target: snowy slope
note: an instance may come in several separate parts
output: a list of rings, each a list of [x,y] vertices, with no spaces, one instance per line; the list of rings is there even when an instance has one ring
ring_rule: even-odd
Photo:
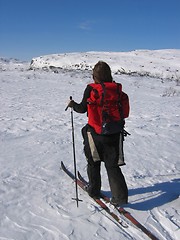
[[[57,55],[52,55],[35,59],[33,68],[38,68],[52,65],[67,69],[55,71],[29,70],[30,63],[5,62],[1,58],[0,65],[0,145],[0,240],[45,240],[77,240],[95,240],[133,239],[140,240],[149,238],[131,225],[128,229],[120,228],[107,218],[94,202],[79,189],[79,198],[83,200],[77,209],[75,203],[72,199],[75,195],[74,183],[60,169],[60,163],[62,159],[69,169],[73,171],[73,163],[70,112],[64,110],[71,94],[76,101],[80,101],[86,84],[91,82],[91,72],[72,70],[75,60],[81,62],[82,53],[66,55],[66,65],[61,55],[59,61]],[[154,70],[150,68],[153,78],[143,76],[113,75],[115,81],[122,83],[124,91],[129,94],[131,105],[131,113],[126,122],[126,130],[132,134],[125,139],[125,150],[126,166],[122,167],[129,189],[129,204],[127,208],[134,216],[160,239],[165,240],[180,240],[180,200],[179,196],[180,188],[180,152],[179,148],[180,142],[180,85],[178,80],[172,81],[175,68],[179,73],[179,50],[153,51],[154,66],[165,76],[163,80],[155,77]],[[87,121],[86,114],[74,114],[77,167],[86,179],[86,162],[83,152],[82,138],[80,132],[82,127]],[[86,59],[86,64],[92,66],[100,59],[107,61],[112,67],[114,74],[119,67],[126,65],[116,64],[116,60],[121,58],[121,53],[114,53],[111,62],[106,53],[90,53]],[[130,67],[125,71],[138,71],[142,75],[137,66],[144,65],[150,61],[150,51],[137,51],[140,60],[133,62],[132,54],[136,52],[122,53]],[[102,163],[102,189],[110,195],[106,172]],[[162,62],[163,55],[167,64],[169,59],[173,59],[173,65],[169,64],[171,74],[167,76],[166,67]]]
[[[165,79],[166,78],[174,80],[180,79],[180,50],[138,50],[130,52],[97,52],[75,53],[58,54],[43,56],[36,58],[32,59],[31,66],[32,69],[41,68],[54,70],[58,71],[58,68],[69,69],[78,69],[85,70],[92,69],[96,62],[100,60],[106,61],[111,66],[112,70],[115,74],[122,74],[147,76]]]

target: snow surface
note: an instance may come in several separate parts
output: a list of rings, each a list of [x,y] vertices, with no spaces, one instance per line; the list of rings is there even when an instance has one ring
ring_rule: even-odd
[[[85,86],[92,81],[90,71],[95,63],[100,60],[106,60],[112,68],[114,80],[122,83],[124,91],[129,94],[131,106],[131,113],[126,122],[126,130],[132,134],[125,139],[125,150],[126,166],[122,167],[129,189],[129,204],[126,209],[161,240],[180,240],[180,200],[179,196],[180,188],[180,98],[180,50],[169,50],[149,51],[145,50],[126,53],[77,53],[60,55],[51,55],[33,59],[32,64],[0,58],[0,143],[0,240],[45,240],[68,240],[85,240],[148,239],[146,235],[131,225],[127,228],[121,228],[105,216],[104,212],[79,188],[79,198],[83,200],[77,209],[76,202],[71,199],[75,196],[75,183],[59,168],[62,160],[68,168],[73,171],[73,163],[70,110],[64,111],[71,94],[76,101],[80,102]],[[87,120],[86,114],[74,114],[77,167],[86,179],[86,162],[83,152],[81,129],[85,124]],[[102,163],[102,189],[110,196],[109,186],[105,169]],[[78,64],[82,63],[82,71],[78,70]],[[127,75],[120,74],[122,67]],[[135,77],[128,75],[136,71]]]

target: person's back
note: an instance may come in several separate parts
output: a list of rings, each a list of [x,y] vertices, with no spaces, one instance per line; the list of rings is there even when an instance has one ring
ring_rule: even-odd
[[[107,135],[113,134],[119,132],[123,129],[124,123],[124,118],[127,118],[129,114],[129,100],[127,94],[125,94],[122,90],[122,85],[118,83],[112,82],[104,82],[100,83],[93,83],[89,85],[92,87],[92,92],[91,90],[90,97],[87,99],[88,103],[88,124],[92,126],[98,134]]]

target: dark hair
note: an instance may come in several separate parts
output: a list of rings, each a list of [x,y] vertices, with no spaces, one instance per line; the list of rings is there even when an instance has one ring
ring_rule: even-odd
[[[100,61],[94,66],[93,73],[93,78],[96,83],[105,82],[112,82],[113,79],[111,74],[111,70],[109,66],[106,62]]]

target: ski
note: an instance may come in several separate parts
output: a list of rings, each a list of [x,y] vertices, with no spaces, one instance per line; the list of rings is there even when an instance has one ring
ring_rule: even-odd
[[[119,216],[111,211],[111,210],[101,199],[97,198],[92,198],[108,215],[116,221],[117,224],[118,222],[118,226],[120,226],[124,228],[127,228],[128,226]],[[87,192],[85,188],[86,185],[85,182],[81,181],[80,179],[76,179],[73,173],[68,170],[62,161],[61,162],[61,167],[62,169],[72,180],[77,181],[77,185],[86,192]]]
[[[126,211],[123,207],[116,207],[114,206],[120,214],[122,214],[126,218],[134,225],[147,235],[150,239],[154,240],[158,240],[158,238],[153,234],[139,222],[132,216],[130,212]],[[82,183],[83,182],[86,186],[88,183],[82,176],[78,170],[78,177]],[[110,203],[110,198],[106,196],[106,195],[101,192],[101,196],[103,200],[104,199],[105,202]]]

